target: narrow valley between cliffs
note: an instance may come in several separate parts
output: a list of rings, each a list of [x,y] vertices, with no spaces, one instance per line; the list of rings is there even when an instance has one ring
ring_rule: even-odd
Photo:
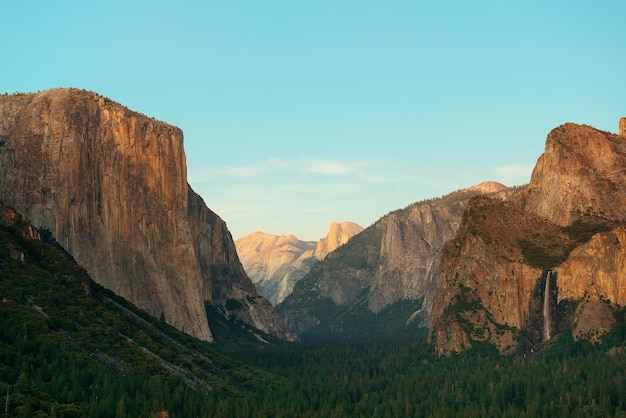
[[[618,134],[568,122],[549,132],[528,184],[511,187],[490,181],[393,210],[364,228],[352,222],[334,222],[320,241],[302,241],[292,235],[277,236],[256,232],[234,241],[226,224],[188,184],[183,130],[132,110],[94,92],[70,88],[0,96],[0,388],[6,417],[287,417],[560,416],[623,416],[626,412],[626,164],[626,117],[620,121]]]

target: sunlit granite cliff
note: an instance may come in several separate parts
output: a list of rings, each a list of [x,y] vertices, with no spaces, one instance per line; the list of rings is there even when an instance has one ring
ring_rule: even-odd
[[[315,248],[314,254],[316,259],[322,260],[331,252],[343,245],[356,234],[360,233],[364,229],[360,225],[350,222],[331,222],[327,235],[319,240]]]
[[[277,236],[260,232],[254,232],[235,241],[238,254],[246,272],[254,283],[259,293],[265,296],[272,304],[276,304],[283,300],[293,289],[293,285],[305,275],[315,261],[313,254],[316,243],[312,241],[302,241],[292,235]]]
[[[256,286],[260,294],[264,296],[273,304],[279,303],[290,294],[296,282],[302,278],[316,261],[323,259],[326,255],[345,243],[353,236],[360,232],[363,228],[353,222],[332,222],[327,235],[318,241],[302,241],[291,235],[278,236],[257,232],[245,236],[235,241],[239,257],[246,271]]]
[[[454,239],[446,244],[434,302],[430,338],[438,352],[444,354],[469,348],[479,341],[490,341],[503,353],[527,351],[538,347],[563,331],[572,331],[575,338],[599,339],[614,324],[613,311],[626,305],[626,237],[624,227],[626,216],[626,137],[605,132],[586,126],[567,123],[556,128],[548,135],[545,152],[539,159],[532,175],[530,183],[515,201],[505,202],[493,199],[472,199],[464,215],[462,225]]]
[[[15,208],[37,227],[49,230],[57,240],[89,273],[95,281],[119,294],[154,316],[163,316],[168,323],[203,340],[212,340],[205,310],[205,302],[222,307],[224,314],[238,318],[263,331],[290,339],[290,333],[266,300],[258,295],[239,262],[232,239],[223,221],[206,207],[203,200],[188,187],[182,130],[137,113],[94,93],[73,89],[56,89],[34,94],[0,96],[0,199]],[[226,309],[229,298],[238,301],[236,310]]]

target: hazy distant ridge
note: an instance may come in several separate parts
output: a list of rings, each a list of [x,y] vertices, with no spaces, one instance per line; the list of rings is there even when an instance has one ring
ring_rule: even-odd
[[[302,241],[293,235],[272,235],[261,232],[254,232],[235,241],[236,248],[244,269],[255,284],[259,293],[264,296],[274,305],[279,303],[290,294],[296,282],[302,278],[316,261],[323,259],[326,255],[345,243],[364,228],[352,222],[332,222],[326,236],[317,242],[311,241]]]

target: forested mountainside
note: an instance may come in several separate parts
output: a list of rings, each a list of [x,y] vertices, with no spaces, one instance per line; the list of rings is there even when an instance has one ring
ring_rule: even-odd
[[[221,397],[237,397],[268,380],[268,375],[262,371],[242,365],[212,350],[208,344],[195,339],[138,309],[132,304],[92,281],[90,277],[52,237],[48,230],[40,231],[25,221],[13,210],[0,202],[0,388],[5,398],[3,402],[5,416],[33,417],[38,416],[74,417],[151,416],[161,411],[169,411],[170,416],[211,416]]]
[[[225,315],[285,339],[294,338],[268,302],[259,295],[239,262],[232,238],[225,224],[188,185],[182,131],[178,128],[137,113],[92,92],[74,89],[53,89],[34,94],[0,95],[0,199],[14,208],[37,227],[47,229],[90,275],[96,282],[129,300],[141,309],[194,336],[210,342],[213,338],[207,321],[206,302]]]

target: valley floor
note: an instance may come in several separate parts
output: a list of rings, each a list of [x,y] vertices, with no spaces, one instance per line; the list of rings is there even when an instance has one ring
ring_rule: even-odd
[[[558,336],[548,349],[528,357],[503,357],[490,347],[480,347],[456,356],[439,358],[432,356],[432,347],[422,343],[399,343],[383,342],[286,346],[273,348],[260,346],[233,354],[242,361],[269,372],[275,377],[258,391],[248,393],[241,401],[229,403],[229,416],[344,417],[430,417],[471,416],[552,417],[626,416],[626,350],[573,341],[569,334]],[[619,330],[608,339],[619,339]]]

